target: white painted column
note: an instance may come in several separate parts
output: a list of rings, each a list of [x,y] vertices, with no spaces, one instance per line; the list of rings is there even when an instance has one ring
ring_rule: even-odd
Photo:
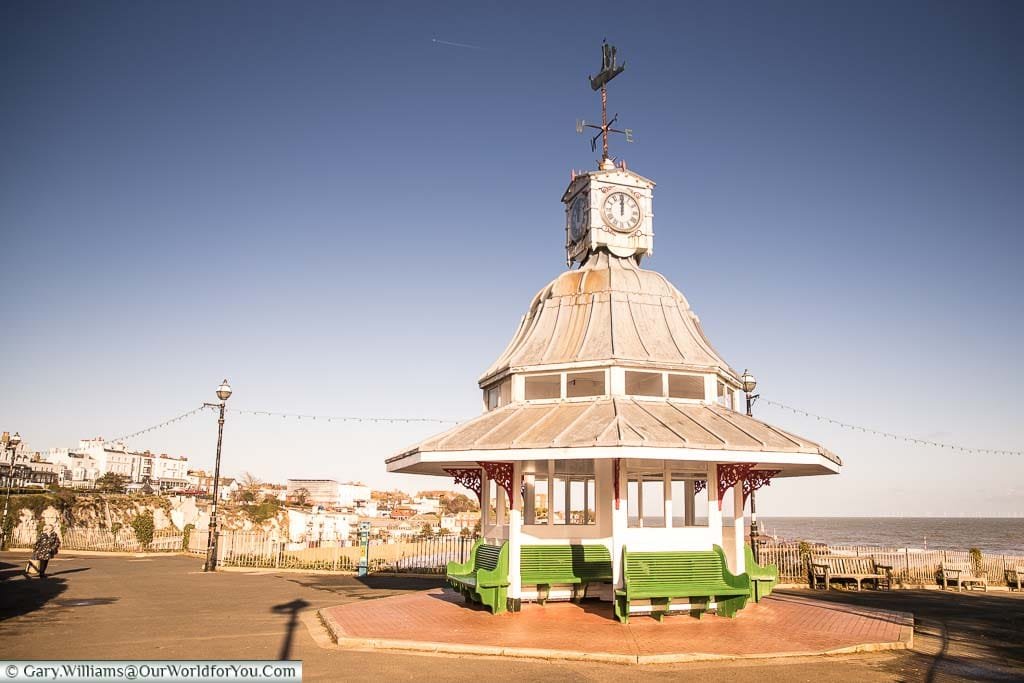
[[[507,523],[505,509],[507,498],[504,488],[496,482],[496,521],[496,531],[502,527]]]
[[[686,526],[695,526],[695,482],[692,480],[687,480],[684,485],[685,489],[685,498],[684,521]]]
[[[508,537],[509,549],[509,581],[508,598],[517,599],[521,597],[520,555],[521,541],[523,500],[521,493],[522,489],[522,463],[516,461],[513,465],[512,488],[512,503],[509,515],[509,533]]]
[[[745,528],[744,507],[742,484],[742,480],[733,487],[734,511],[734,519],[733,523],[734,529],[734,565],[731,569],[735,575],[745,572],[744,533]]]
[[[622,550],[628,527],[628,502],[626,498],[627,487],[625,462],[621,461],[619,488],[618,495],[620,499],[619,509],[615,509],[614,464],[611,460],[607,462],[609,466],[607,472],[610,482],[608,489],[611,493],[611,499],[608,504],[611,514],[611,532],[612,542],[611,553],[613,568],[613,585],[621,588],[622,556]]]
[[[663,473],[664,479],[663,495],[664,505],[664,512],[665,528],[670,530],[673,526],[673,509],[672,492],[671,469],[669,461],[665,461]]]
[[[722,545],[722,515],[718,505],[717,467],[717,463],[708,463],[708,475],[706,491],[707,495],[707,499],[709,536],[714,544]]]
[[[486,539],[487,537],[492,536],[492,528],[489,511],[492,503],[490,495],[490,481],[485,470],[481,469],[481,494],[482,498],[481,509],[481,536]]]

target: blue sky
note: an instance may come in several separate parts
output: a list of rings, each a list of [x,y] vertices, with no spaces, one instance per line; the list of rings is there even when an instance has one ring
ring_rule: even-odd
[[[561,195],[572,168],[592,168],[595,158],[573,124],[600,112],[585,77],[598,69],[603,36],[615,43],[628,68],[610,87],[610,110],[635,131],[636,144],[612,143],[632,168],[656,181],[655,256],[644,264],[665,274],[686,294],[720,352],[736,367],[755,370],[763,396],[858,424],[980,447],[1021,449],[1024,432],[1014,401],[1018,340],[1024,332],[1021,218],[1024,214],[1024,12],[1016,3],[503,3],[393,4],[377,7],[322,3],[11,3],[0,8],[0,141],[1,358],[0,429],[18,430],[36,449],[73,444],[81,437],[129,433],[211,399],[223,376],[234,384],[233,407],[326,414],[469,417],[481,407],[475,378],[503,349],[534,292],[564,269]],[[953,453],[848,433],[759,403],[757,416],[826,444],[847,462],[842,476],[778,482],[758,500],[764,514],[1024,514],[1024,458]],[[232,415],[225,436],[225,471],[272,477],[325,476],[418,489],[437,481],[386,476],[383,458],[438,429],[430,425],[337,425]],[[208,414],[134,440],[131,445],[211,463],[216,421]]]

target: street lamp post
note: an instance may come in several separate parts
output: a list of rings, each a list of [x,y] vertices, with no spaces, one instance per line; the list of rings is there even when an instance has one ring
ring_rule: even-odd
[[[222,439],[225,416],[226,401],[232,395],[232,390],[226,378],[217,389],[216,394],[221,403],[204,403],[204,406],[219,408],[218,427],[213,493],[213,501],[208,530],[207,556],[203,569],[206,572],[216,571],[217,555],[217,516],[219,496],[219,487]]]
[[[746,399],[746,412],[747,416],[752,417],[752,409],[753,405],[760,396],[753,393],[757,385],[756,378],[746,369],[741,377],[742,386]],[[750,538],[752,551],[755,562],[759,562],[759,547],[758,543],[759,531],[756,513],[756,491],[751,490],[750,495],[751,516],[750,527]]]
[[[7,485],[4,503],[2,521],[0,521],[0,548],[6,548],[9,541],[7,537],[7,519],[10,499],[14,477],[14,471],[16,452],[17,447],[21,442],[20,434],[17,432],[12,436],[8,436],[6,432],[4,434],[4,451],[10,454],[10,462],[7,474]]]

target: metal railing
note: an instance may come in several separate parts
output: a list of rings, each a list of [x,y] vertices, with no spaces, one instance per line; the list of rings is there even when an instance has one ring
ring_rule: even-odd
[[[893,567],[893,579],[898,583],[908,585],[934,584],[938,582],[939,570],[943,562],[961,562],[972,563],[970,551],[942,550],[921,550],[890,548],[871,546],[814,546],[809,549],[810,554],[872,558],[877,563]],[[781,583],[805,583],[809,581],[808,554],[796,543],[763,545],[759,549],[759,560],[761,564],[775,564],[779,569]],[[1024,556],[983,554],[978,569],[986,574],[990,584],[996,585],[1005,583],[1006,570],[1024,566]]]

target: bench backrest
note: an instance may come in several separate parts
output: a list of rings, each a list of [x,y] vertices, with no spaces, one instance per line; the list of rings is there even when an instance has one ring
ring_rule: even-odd
[[[610,576],[612,572],[610,551],[603,545],[525,545],[521,547],[520,568],[523,574],[549,574],[571,576],[586,578],[598,576]]]
[[[497,568],[500,558],[502,547],[486,544],[482,544],[477,547],[474,565],[474,570],[481,569],[491,571]]]
[[[943,569],[954,570],[966,575],[972,575],[975,570],[974,566],[969,562],[965,561],[952,561],[946,560],[941,563]]]
[[[873,574],[878,572],[873,558],[869,557],[825,556],[812,556],[812,563],[817,564],[828,565],[830,573],[841,574]]]
[[[695,584],[725,584],[724,569],[724,559],[714,551],[656,551],[652,552],[625,552],[624,575],[627,586],[638,588],[656,587],[664,585]]]

